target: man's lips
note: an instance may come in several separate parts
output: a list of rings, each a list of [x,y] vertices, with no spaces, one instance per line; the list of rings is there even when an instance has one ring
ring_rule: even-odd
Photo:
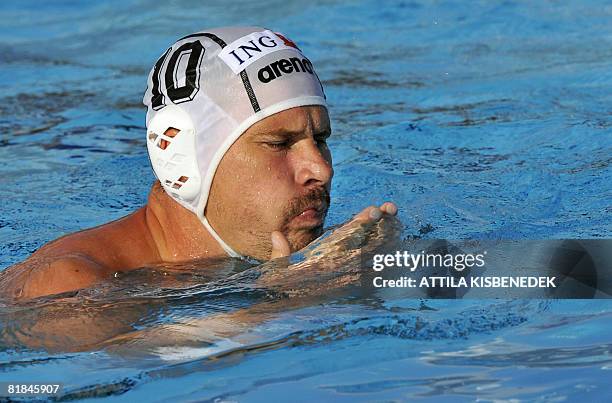
[[[301,227],[316,227],[322,225],[326,214],[327,208],[323,205],[318,206],[312,206],[308,207],[301,212],[297,215],[291,220],[295,224],[297,224]]]

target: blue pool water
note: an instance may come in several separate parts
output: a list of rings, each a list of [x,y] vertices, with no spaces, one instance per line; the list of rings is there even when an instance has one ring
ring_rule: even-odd
[[[610,238],[612,234],[612,27],[612,7],[604,2],[433,2],[323,1],[307,2],[266,1],[204,2],[176,1],[171,3],[122,0],[103,2],[3,2],[0,6],[0,196],[0,270],[27,257],[41,245],[64,234],[119,218],[145,203],[153,178],[145,152],[143,95],[148,70],[163,50],[180,36],[212,26],[256,24],[274,28],[292,37],[312,60],[326,88],[335,133],[330,142],[336,170],[328,225],[341,224],[366,205],[393,199],[398,205],[404,234],[436,238]],[[0,381],[62,381],[65,385],[59,401],[103,397],[114,400],[181,401],[398,401],[414,399],[437,401],[547,401],[606,400],[612,393],[609,380],[612,368],[612,305],[607,301],[470,301],[420,300],[377,294],[358,296],[335,290],[309,299],[276,298],[239,275],[226,282],[197,267],[194,276],[169,288],[156,273],[140,272],[70,298],[20,307],[1,306]],[[67,353],[66,340],[143,331],[185,322],[205,330],[208,316],[256,307],[265,307],[225,339],[165,341],[156,332],[136,342],[118,340]],[[37,323],[62,323],[55,349],[19,348],[19,334],[38,335]]]

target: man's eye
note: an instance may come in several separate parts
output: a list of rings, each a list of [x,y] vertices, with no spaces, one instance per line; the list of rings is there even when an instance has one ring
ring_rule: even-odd
[[[275,149],[283,149],[288,147],[290,143],[286,142],[266,142],[268,143],[264,143],[269,147]]]

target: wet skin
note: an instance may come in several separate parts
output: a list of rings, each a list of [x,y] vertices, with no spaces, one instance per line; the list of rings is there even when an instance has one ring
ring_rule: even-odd
[[[269,117],[252,126],[234,143],[223,158],[215,175],[205,214],[213,227],[225,241],[241,254],[263,260],[286,256],[310,243],[321,234],[329,203],[329,191],[333,174],[331,156],[325,140],[331,132],[327,110],[319,105],[288,109]],[[21,300],[85,288],[112,276],[117,272],[167,263],[222,257],[226,254],[193,214],[173,201],[156,182],[150,192],[147,204],[128,216],[106,224],[65,236],[43,246],[25,261],[0,272],[0,297]],[[396,215],[396,205],[387,202],[378,207],[370,206],[355,216],[351,223],[379,221],[385,214]]]

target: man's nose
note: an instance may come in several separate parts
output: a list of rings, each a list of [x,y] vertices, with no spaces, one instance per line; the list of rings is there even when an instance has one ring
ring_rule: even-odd
[[[333,174],[331,155],[330,151],[324,143],[317,143],[314,139],[310,138],[304,140],[296,156],[295,167],[296,182],[303,186],[320,185],[326,185],[331,181]]]

